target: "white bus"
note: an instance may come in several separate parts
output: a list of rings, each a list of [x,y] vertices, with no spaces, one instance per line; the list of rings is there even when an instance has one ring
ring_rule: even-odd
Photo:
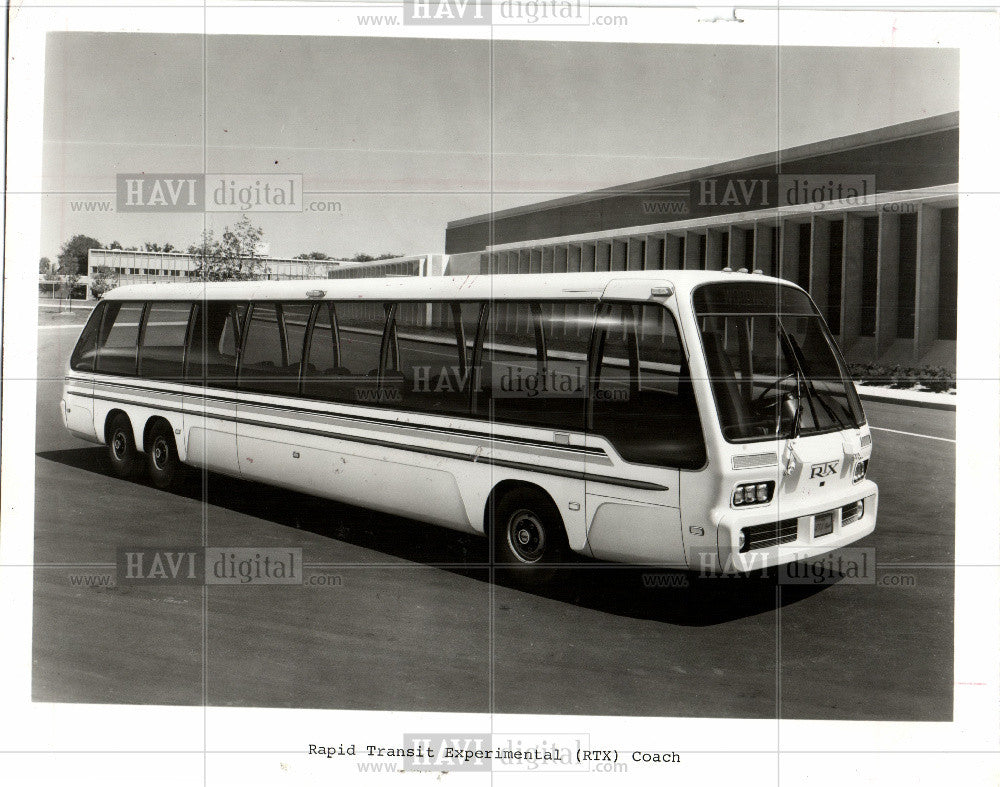
[[[139,285],[112,290],[95,309],[72,352],[61,405],[66,428],[79,437],[106,445],[113,470],[128,477],[145,464],[155,486],[170,487],[186,464],[493,538],[497,563],[507,568],[529,565],[536,580],[573,552],[604,560],[687,569],[743,572],[819,555],[862,538],[875,528],[878,490],[866,475],[872,440],[858,396],[828,327],[808,294],[793,284],[757,274],[690,270],[539,275]]]

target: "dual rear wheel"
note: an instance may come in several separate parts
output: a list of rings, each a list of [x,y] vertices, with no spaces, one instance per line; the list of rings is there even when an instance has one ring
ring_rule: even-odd
[[[156,421],[149,430],[145,462],[150,480],[157,488],[166,489],[175,486],[180,480],[183,469],[178,457],[176,446],[171,428],[166,421]],[[125,479],[133,479],[139,476],[144,460],[137,448],[131,423],[127,415],[118,412],[108,424],[107,437],[108,456],[112,471],[119,477]]]

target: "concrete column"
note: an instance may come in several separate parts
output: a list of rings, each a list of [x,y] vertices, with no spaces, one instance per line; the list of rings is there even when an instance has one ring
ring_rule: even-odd
[[[754,235],[753,260],[753,265],[752,270],[760,269],[766,274],[772,274],[771,265],[772,243],[772,238],[771,225],[760,222],[755,222]]]
[[[553,248],[554,258],[553,272],[558,273],[564,273],[568,271],[568,263],[569,245],[561,245]]]
[[[569,244],[566,249],[567,258],[566,267],[567,272],[580,272],[582,259],[582,246],[575,244]]]
[[[626,257],[627,255],[627,242],[617,239],[611,240],[611,265],[610,269],[613,271],[625,271],[627,263]]]
[[[542,247],[540,251],[540,257],[541,261],[540,266],[540,273],[551,273],[554,269],[554,247]]]
[[[643,262],[643,268],[646,270],[662,270],[664,267],[664,248],[665,234],[658,234],[646,236],[645,258]]]
[[[627,241],[627,270],[631,271],[636,270],[642,270],[645,254],[646,239],[643,237],[629,237]]]
[[[938,339],[941,218],[939,209],[922,203],[918,209],[917,224],[917,250],[915,324],[914,332],[915,342],[915,361],[930,349],[931,344]]]
[[[742,228],[735,226],[729,226],[729,233],[728,266],[737,271],[742,265],[742,261],[744,258],[747,239],[746,238],[746,231]]]
[[[847,351],[860,335],[861,318],[863,249],[864,237],[863,229],[864,219],[860,214],[849,212],[844,215],[842,248],[843,250],[841,288],[840,340],[843,351]]]
[[[711,271],[720,271],[724,266],[724,262],[726,250],[723,246],[724,240],[724,235],[722,231],[717,229],[708,229],[706,235],[705,269]]]
[[[797,282],[798,276],[800,237],[800,225],[788,219],[782,221],[780,229],[778,263],[779,269],[776,275],[782,279]]]
[[[810,267],[809,274],[809,292],[822,314],[826,316],[829,303],[828,291],[830,244],[830,221],[813,214],[811,221]]]
[[[595,270],[599,272],[606,272],[611,270],[611,246],[610,242],[604,241],[598,241],[596,249],[596,265]]]
[[[900,218],[898,213],[880,211],[879,216],[877,261],[876,310],[876,356],[882,356],[897,339],[899,271]]]
[[[677,270],[683,268],[683,261],[681,258],[681,237],[675,234],[668,233],[665,237],[664,262],[664,268],[668,270]]]
[[[685,270],[698,270],[702,269],[701,247],[700,234],[692,231],[687,231],[685,235],[685,239],[684,262],[683,266]]]

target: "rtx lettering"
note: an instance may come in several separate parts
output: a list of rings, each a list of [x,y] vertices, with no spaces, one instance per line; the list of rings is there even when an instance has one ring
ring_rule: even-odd
[[[702,179],[700,183],[700,191],[699,204],[707,206],[767,206],[771,204],[769,200],[769,181],[765,179],[732,179],[725,181],[724,187],[720,188],[718,179]]]
[[[810,479],[817,478],[823,478],[832,475],[836,473],[839,460],[814,464],[810,468]]]

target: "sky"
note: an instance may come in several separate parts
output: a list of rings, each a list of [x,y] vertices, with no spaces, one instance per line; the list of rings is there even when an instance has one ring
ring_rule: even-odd
[[[240,220],[240,214],[116,213],[99,209],[104,200],[114,201],[115,173],[223,172],[301,173],[307,200],[339,203],[333,212],[251,213],[276,257],[318,250],[333,255],[442,252],[447,221],[563,195],[652,177],[958,110],[959,58],[955,50],[757,47],[601,43],[495,42],[491,69],[489,42],[428,39],[53,33],[47,38],[43,163],[42,254],[56,259],[60,244],[77,232],[128,246],[152,241],[187,248],[207,226],[217,231]]]

